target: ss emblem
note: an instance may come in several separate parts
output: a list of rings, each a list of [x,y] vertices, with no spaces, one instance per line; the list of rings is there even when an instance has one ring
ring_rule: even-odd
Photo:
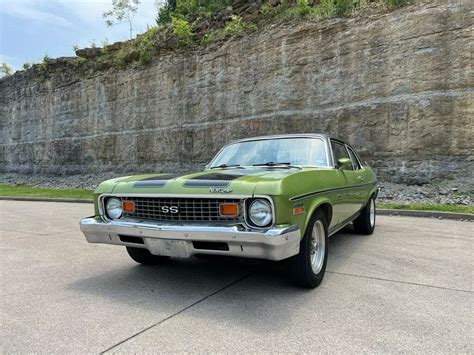
[[[177,214],[179,211],[178,206],[162,206],[161,209],[162,212],[165,213]]]

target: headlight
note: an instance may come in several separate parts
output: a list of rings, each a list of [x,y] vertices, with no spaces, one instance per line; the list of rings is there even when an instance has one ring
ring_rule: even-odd
[[[108,217],[112,219],[117,219],[121,217],[122,213],[122,203],[120,199],[116,198],[109,198],[106,203],[106,212]]]
[[[249,210],[249,215],[251,222],[255,225],[259,227],[265,227],[271,224],[272,220],[272,212],[270,203],[266,200],[262,199],[258,199],[253,201],[250,205]]]

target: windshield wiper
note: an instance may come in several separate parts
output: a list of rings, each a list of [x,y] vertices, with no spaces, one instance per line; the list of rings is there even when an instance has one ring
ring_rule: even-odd
[[[210,167],[210,169],[225,168],[229,168],[233,167],[238,168],[244,168],[239,165],[241,164],[221,164],[221,165]]]
[[[290,162],[274,162],[270,161],[270,162],[255,164],[252,165],[255,166],[260,166],[277,167],[294,168],[298,169],[302,169],[301,167],[293,165],[292,166]]]

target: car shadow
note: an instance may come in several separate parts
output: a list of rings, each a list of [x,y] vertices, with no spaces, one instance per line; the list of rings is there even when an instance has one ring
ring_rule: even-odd
[[[328,286],[324,281],[318,288],[311,290],[298,287],[292,284],[286,275],[284,262],[273,262],[227,257],[212,257],[203,259],[173,259],[166,264],[155,266],[142,266],[129,261],[105,272],[99,272],[92,276],[74,281],[68,285],[68,289],[83,296],[88,294],[122,306],[138,307],[147,312],[155,312],[158,317],[168,316],[203,299],[202,306],[213,302],[213,312],[190,312],[196,316],[210,318],[214,320],[230,321],[263,333],[281,328],[282,324],[286,324],[294,315],[293,307],[304,303],[306,298],[318,296]],[[343,251],[353,243],[354,235],[349,228],[330,238],[330,247],[328,271],[333,270],[341,261],[339,256],[350,251]],[[219,309],[226,309],[226,312],[218,312]]]

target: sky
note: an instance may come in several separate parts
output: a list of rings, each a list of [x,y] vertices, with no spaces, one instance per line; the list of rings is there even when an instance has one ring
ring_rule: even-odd
[[[112,9],[112,0],[0,0],[0,63],[5,62],[16,70],[20,70],[24,63],[39,63],[46,54],[52,58],[63,56],[74,56],[73,46],[77,45],[81,48],[90,46],[94,43],[99,46],[106,41],[110,43],[129,39],[128,25],[124,23],[111,27],[107,27],[102,16],[102,12]],[[141,0],[134,21],[135,33],[145,32],[147,25],[154,25],[157,12],[156,7],[156,0]]]

